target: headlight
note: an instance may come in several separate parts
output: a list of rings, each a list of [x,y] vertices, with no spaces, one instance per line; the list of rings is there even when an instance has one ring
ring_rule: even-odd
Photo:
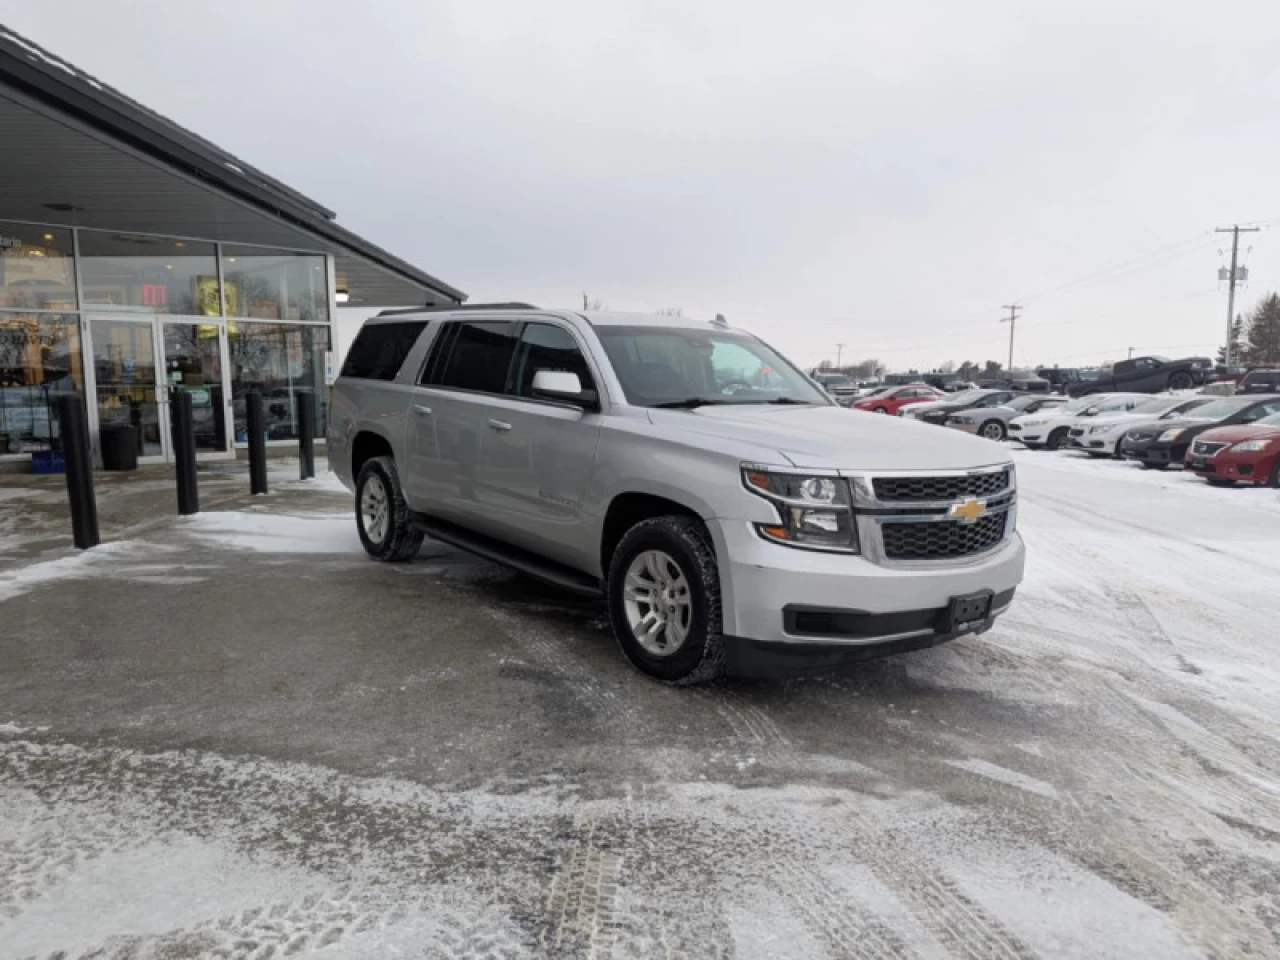
[[[1175,441],[1185,433],[1185,428],[1175,428],[1164,431],[1158,438],[1158,442],[1170,442]]]
[[[842,478],[777,472],[773,470],[754,466],[744,466],[742,472],[743,481],[748,490],[771,501],[777,510],[780,520],[779,524],[756,524],[757,532],[766,539],[798,548],[847,553],[858,553],[857,539],[851,512],[847,485]]]
[[[1110,432],[1115,427],[1105,426],[1094,426],[1089,428],[1088,431],[1089,435]]]
[[[1245,441],[1234,445],[1230,448],[1236,452],[1260,452],[1266,449],[1269,444],[1274,441],[1270,438]]]
[[[1049,422],[1045,419],[1034,419],[1030,420],[1025,420],[1021,421],[1022,426],[1029,427],[1041,426]]]

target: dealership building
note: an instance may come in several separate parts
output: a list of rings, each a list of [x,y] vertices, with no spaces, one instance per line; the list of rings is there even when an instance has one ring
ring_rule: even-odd
[[[336,224],[334,213],[0,25],[0,472],[56,461],[60,443],[56,398],[73,392],[85,397],[92,441],[112,430],[137,441],[140,462],[164,463],[173,457],[168,410],[175,390],[192,394],[199,457],[231,459],[246,442],[245,393],[262,394],[268,443],[295,444],[299,404],[314,403],[323,426],[332,367],[333,328],[339,303],[362,307],[460,304],[465,294]]]

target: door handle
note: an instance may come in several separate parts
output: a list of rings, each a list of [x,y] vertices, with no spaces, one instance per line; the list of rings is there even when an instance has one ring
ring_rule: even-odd
[[[489,427],[500,432],[506,432],[512,429],[511,423],[495,419],[489,419],[487,422]]]
[[[428,416],[432,414],[431,408],[420,404],[414,404],[413,409],[416,414],[423,416]]]

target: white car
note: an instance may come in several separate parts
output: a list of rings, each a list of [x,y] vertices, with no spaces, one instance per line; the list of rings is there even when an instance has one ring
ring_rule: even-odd
[[[1124,413],[1106,417],[1101,421],[1079,421],[1071,428],[1067,444],[1072,449],[1081,450],[1096,458],[1119,456],[1119,445],[1124,436],[1131,430],[1141,426],[1154,425],[1165,419],[1177,419],[1190,410],[1210,402],[1213,397],[1196,394],[1179,393],[1158,395]]]
[[[1081,417],[1090,418],[1101,415],[1110,416],[1126,412],[1138,404],[1151,398],[1149,394],[1096,394],[1074,399],[1060,407],[1014,418],[1008,425],[1008,438],[1020,442],[1030,449],[1047,448],[1055,451],[1067,443],[1071,431]]]

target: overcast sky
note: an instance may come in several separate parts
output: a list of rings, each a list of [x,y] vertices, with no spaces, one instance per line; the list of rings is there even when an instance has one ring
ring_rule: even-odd
[[[843,341],[845,359],[877,356],[896,369],[1007,356],[1001,304],[1023,302],[1016,362],[1077,364],[1137,352],[1210,354],[1221,342],[1227,301],[1216,279],[1226,241],[1212,228],[1238,221],[1273,224],[1251,238],[1245,309],[1280,279],[1280,2],[1253,0],[1215,6],[1196,0],[1036,2],[1032,0],[789,0],[457,0],[220,0],[215,4],[150,0],[4,4],[7,25],[337,211],[340,222],[480,299],[522,299],[546,306],[579,304],[584,291],[617,309],[681,308],[695,316],[727,315],[808,366],[833,355]]]

